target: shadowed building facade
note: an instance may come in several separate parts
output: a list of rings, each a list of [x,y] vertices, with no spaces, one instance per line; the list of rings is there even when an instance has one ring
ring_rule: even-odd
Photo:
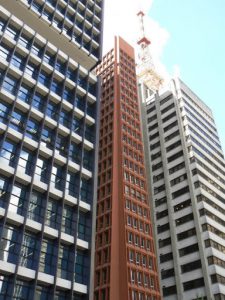
[[[134,49],[121,38],[115,38],[115,47],[105,55],[102,62],[97,67],[96,71],[101,77],[102,89],[101,93],[99,159],[98,180],[97,224],[96,233],[95,274],[95,300],[111,299],[124,300],[128,299],[141,300],[161,300],[159,289],[158,277],[152,232],[152,228],[146,183],[139,105],[138,104],[134,54]]]
[[[94,252],[93,233],[95,226],[96,190],[97,186],[96,165],[97,154],[99,86],[97,78],[91,71],[98,62],[101,56],[102,15],[103,1],[99,0],[66,1],[62,0],[17,0],[0,0],[0,7],[0,299],[74,299],[78,300],[89,299],[93,293],[93,256]]]

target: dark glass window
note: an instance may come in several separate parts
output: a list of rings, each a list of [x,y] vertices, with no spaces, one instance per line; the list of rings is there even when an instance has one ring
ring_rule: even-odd
[[[174,192],[172,194],[173,199],[174,199],[181,196],[181,195],[185,194],[189,192],[189,187],[187,186]]]
[[[50,240],[45,238],[42,240],[41,249],[40,259],[39,266],[39,271],[42,272],[53,275],[55,274],[56,268],[57,249],[57,245],[54,240]]]
[[[55,69],[60,72],[64,74],[66,68],[66,64],[63,62],[59,60],[58,59],[55,65]]]
[[[89,276],[90,260],[90,256],[88,253],[78,250],[77,249],[76,255],[75,274],[75,280],[78,284],[79,283],[87,285],[89,280]]]
[[[16,94],[16,92],[18,80],[11,76],[12,75],[8,75],[6,76],[5,76],[2,86],[2,87],[10,93],[14,95]]]
[[[94,118],[95,118],[96,112],[96,104],[95,103],[91,104],[88,102],[87,105],[87,114]]]
[[[31,176],[33,174],[34,166],[34,162],[35,156],[34,158],[34,153],[29,150],[25,148],[24,147],[21,151],[18,163],[18,167],[22,168],[23,171],[27,174]]]
[[[91,232],[92,224],[91,215],[88,213],[79,212],[79,216],[78,231],[78,238],[88,241],[90,241],[91,237]]]
[[[6,34],[12,38],[12,39],[17,40],[19,33],[19,31],[14,27],[10,25],[11,26],[6,27],[5,32]]]
[[[34,299],[47,300],[51,299],[52,295],[53,295],[53,291],[52,291],[51,287],[47,286],[37,286],[36,291],[35,289],[35,294]]]
[[[193,213],[189,214],[175,220],[176,227],[177,226],[179,226],[183,224],[192,220],[193,220],[193,214],[191,214]]]
[[[178,241],[185,239],[194,235],[196,235],[196,231],[195,228],[193,228],[182,232],[178,234],[177,233],[177,237]]]
[[[75,117],[74,116],[72,123],[72,131],[80,135],[84,134],[83,133],[83,119],[78,119]]]
[[[71,120],[70,115],[66,110],[62,109],[60,113],[59,120],[59,122],[63,125],[68,128],[70,128]]]
[[[27,123],[26,132],[26,136],[27,136],[32,139],[36,141],[38,140],[39,136],[39,128],[41,127],[40,125],[35,119],[31,118],[30,118]]]
[[[49,87],[51,75],[50,75],[43,70],[41,70],[41,72],[39,74],[38,80],[39,82],[47,87]]]
[[[199,244],[194,244],[189,246],[188,246],[181,249],[179,249],[179,253],[180,257],[184,256],[197,251],[199,250],[198,245]]]
[[[51,181],[54,185],[55,188],[61,190],[63,190],[65,183],[65,179],[64,168],[60,166],[56,165],[55,164],[52,168],[51,175]]]
[[[37,268],[38,258],[40,243],[40,239],[39,235],[29,232],[25,232],[24,235],[21,248],[20,259],[20,265],[34,270]]]
[[[83,164],[84,167],[89,170],[92,171],[94,166],[94,153],[91,149],[91,151],[88,151],[84,149]]]
[[[74,106],[78,108],[79,108],[79,109],[84,111],[85,107],[85,101],[84,97],[82,97],[78,95],[76,95],[75,100]]]
[[[171,156],[167,158],[168,163],[171,162],[180,157],[183,156],[183,151],[181,151],[177,152],[176,154],[174,154]]]
[[[161,272],[161,278],[164,279],[174,276],[175,272],[174,274],[174,270],[172,267],[171,269],[163,270]]]
[[[54,130],[49,128],[45,126],[44,127],[42,130],[41,137],[41,143],[45,145],[47,148],[52,149],[53,149],[54,144],[55,132]]]
[[[173,103],[169,105],[168,106],[161,110],[161,115],[168,111],[176,105]]]
[[[11,292],[12,294],[13,288],[13,278],[9,276],[7,276],[1,275],[0,280],[0,298],[5,300],[6,299],[11,299],[12,297]],[[0,20],[0,24],[1,26],[1,22]]]
[[[77,211],[75,207],[67,206],[69,205],[64,205],[62,219],[62,223],[61,228],[62,232],[64,232],[70,235],[74,235],[75,230],[77,221]]]
[[[57,276],[61,277],[61,278],[70,280],[72,279],[73,271],[73,267],[74,263],[73,259],[74,255],[73,254],[73,250],[70,246],[64,245],[60,245],[59,249],[58,266],[58,271]]]
[[[55,79],[53,79],[51,85],[51,91],[52,91],[58,95],[61,96],[62,92],[63,85],[62,82],[60,82]]]
[[[45,213],[46,197],[45,195],[36,191],[32,191],[29,202],[29,204],[27,216],[28,218],[41,223],[43,222]]]
[[[10,140],[6,139],[3,143],[2,148],[0,152],[0,161],[9,165],[13,167],[14,167],[17,160],[17,144],[16,144]]]
[[[162,263],[173,259],[173,253],[171,252],[169,253],[165,253],[167,254],[160,255],[160,263]]]
[[[18,228],[16,228],[10,225],[5,225],[3,229],[2,240],[1,238],[0,245],[0,258],[5,261],[16,264],[19,256],[20,244],[19,246],[20,236],[21,236]]]
[[[156,218],[157,220],[162,218],[168,215],[168,210],[167,209],[160,212],[157,212],[156,214]]]
[[[61,218],[61,202],[53,199],[49,198],[47,205],[46,216],[45,220],[45,224],[53,228],[58,229],[60,228]]]
[[[4,44],[1,44],[0,47],[0,57],[4,60],[8,62],[9,62],[11,53],[12,53],[12,51],[9,47]]]
[[[68,190],[69,195],[70,195],[74,197],[78,197],[79,187],[79,175],[71,172],[68,172],[67,177],[66,189]]]
[[[52,118],[57,121],[58,119],[58,107],[54,102],[50,101],[49,101],[47,105],[46,113],[48,117],[49,116],[51,118]]]
[[[12,190],[9,205],[9,210],[18,214],[23,215],[25,212],[26,207],[27,203],[27,190],[26,186],[23,186],[18,184],[14,184]]]
[[[9,105],[4,102],[1,99],[0,108],[0,122],[1,122],[5,124],[7,123],[9,116],[10,109]]]
[[[176,285],[172,286],[166,287],[163,287],[163,294],[164,298],[166,296],[172,295],[177,293]]]
[[[31,299],[33,296],[33,283],[28,281],[26,281],[16,280],[16,281],[13,293],[13,297],[12,299],[16,300],[27,299]]]
[[[37,79],[38,71],[38,67],[34,64],[30,62],[26,65],[25,72],[26,74],[32,77],[32,78],[36,80]]]
[[[170,238],[163,239],[158,241],[159,247],[160,248],[164,247],[171,244],[171,238],[169,237]]]
[[[155,206],[157,207],[167,202],[167,197],[162,197],[164,198],[156,199],[155,200]]]
[[[201,260],[195,260],[197,261],[193,261],[189,263],[182,265],[181,264],[181,269],[182,273],[190,272],[191,271],[196,269],[201,268],[202,264],[201,266]]]
[[[189,282],[184,282],[183,285],[184,291],[185,291],[197,288],[205,285],[204,282],[204,278],[198,278],[198,279],[187,281]]]
[[[3,31],[4,31],[5,25],[6,27],[7,21],[4,19],[0,18],[0,30]]]
[[[157,233],[161,233],[165,231],[170,229],[170,227],[169,223],[168,223],[161,225],[157,226]]]
[[[71,80],[76,81],[77,73],[77,69],[75,70],[71,69],[73,68],[68,67],[66,74],[66,76],[70,78]]]
[[[32,41],[31,39],[30,39],[26,36],[22,34],[19,38],[18,43],[24,47],[28,49],[30,49],[30,48]]]
[[[10,122],[9,126],[15,130],[22,133],[23,132],[25,127],[24,124],[26,124],[26,119],[25,114],[20,111],[17,109],[15,109],[12,113],[10,120]]]
[[[81,184],[80,197],[82,201],[89,203],[91,203],[92,197],[92,182],[89,178],[89,180],[87,180],[83,178],[82,177]]]
[[[63,98],[69,102],[73,104],[74,102],[74,90],[72,89],[67,88],[69,87],[65,87],[63,91]]]
[[[31,88],[25,84],[23,83],[22,83],[19,89],[17,96],[19,99],[27,103],[30,103],[32,92],[32,88]]]
[[[42,112],[43,112],[46,104],[46,100],[47,101],[46,97],[42,95],[37,92],[36,92],[33,98],[32,105],[34,107],[38,110]]]
[[[44,48],[45,47],[42,47],[37,43],[35,41],[31,48],[31,52],[41,58],[43,54]]]
[[[1,207],[5,208],[8,204],[8,198],[9,194],[8,192],[9,184],[9,180],[1,176],[0,177],[0,207]]]
[[[56,57],[47,51],[44,53],[43,60],[43,61],[53,66],[54,64],[55,58]]]
[[[59,151],[59,155],[60,154],[64,156],[67,156],[68,150],[67,152],[68,144],[68,138],[59,134],[58,135],[56,139],[55,148],[55,149]]]
[[[47,183],[49,182],[50,173],[49,171],[50,165],[49,161],[44,158],[40,157],[37,160],[35,172],[36,176],[38,177],[40,181]]]
[[[21,55],[17,53],[14,53],[14,54],[11,59],[10,63],[15,67],[21,70],[22,71],[24,70],[25,64],[25,58]]]

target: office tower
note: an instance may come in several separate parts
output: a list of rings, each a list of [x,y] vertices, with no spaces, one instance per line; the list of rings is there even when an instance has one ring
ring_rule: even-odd
[[[134,53],[134,49],[121,38],[115,38],[114,48],[105,55],[101,64],[97,66],[96,72],[100,75],[102,83],[100,111],[100,130],[99,153],[98,186],[96,244],[95,267],[95,300],[123,300],[130,299],[139,300],[161,299],[159,290],[158,277],[150,217],[150,212],[146,185],[145,170],[139,107],[137,93]]]
[[[96,77],[91,71],[101,58],[102,10],[103,1],[99,0],[66,1],[62,0],[18,0],[0,0],[0,9],[0,299],[88,299],[92,296],[94,241],[92,232],[94,231],[97,188],[96,164],[97,150],[96,144],[98,125],[99,85]]]
[[[211,110],[179,79],[171,80],[170,87],[162,89],[157,93],[150,95],[144,81],[139,85],[142,105],[146,109],[142,116],[145,133],[145,147],[148,154],[150,182],[152,197],[152,205],[154,212],[154,220],[157,250],[159,261],[159,268],[161,275],[161,284],[163,295],[163,299],[184,300],[196,299],[219,300],[225,299],[225,271],[225,224],[224,220],[225,210],[225,162]]]

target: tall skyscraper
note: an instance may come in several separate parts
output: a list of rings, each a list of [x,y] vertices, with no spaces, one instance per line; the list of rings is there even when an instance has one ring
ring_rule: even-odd
[[[140,114],[137,93],[134,53],[134,49],[121,38],[115,38],[115,47],[105,55],[102,62],[96,69],[101,78],[102,84],[101,98],[100,127],[99,160],[97,216],[95,269],[95,300],[124,300],[128,299],[139,300],[160,300],[160,296],[156,261],[148,201],[145,172],[143,146],[140,119]]]
[[[62,0],[0,0],[0,213],[0,299],[74,299],[78,300],[89,299],[93,293],[93,268],[94,242],[92,232],[95,226],[96,195],[97,191],[96,160],[97,155],[96,138],[98,130],[99,83],[96,77],[91,71],[98,62],[101,56],[102,16],[103,0],[66,1]]]
[[[149,162],[150,185],[152,196],[152,206],[154,213],[154,224],[161,279],[161,284],[164,300],[187,300],[194,299],[221,300],[225,299],[225,223],[224,219],[225,211],[225,162],[212,113],[210,109],[180,80],[176,79],[171,81],[170,87],[162,89],[157,93],[151,95],[149,88],[143,81],[139,85],[143,109],[142,117],[145,134],[145,148]]]

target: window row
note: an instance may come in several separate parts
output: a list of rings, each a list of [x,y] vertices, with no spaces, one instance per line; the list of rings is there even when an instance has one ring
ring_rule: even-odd
[[[138,229],[139,232],[144,232],[148,234],[150,233],[150,225],[145,223],[141,220],[139,220],[133,216],[129,215],[127,215],[127,224],[128,226],[132,226],[133,228]]]
[[[73,236],[78,227],[78,238],[88,241],[91,237],[91,225],[92,221],[91,216],[89,213],[78,212],[77,207],[73,207],[63,203],[64,202],[47,196],[47,193],[41,193],[35,190],[29,191],[29,187],[17,183],[7,182],[4,178],[0,177],[0,207],[6,208],[10,211],[26,217],[37,222],[41,223],[66,233]]]
[[[148,251],[152,252],[153,250],[153,246],[152,241],[148,240],[144,235],[143,237],[138,234],[134,234],[133,232],[127,231],[127,235],[128,243],[142,248],[147,250]]]
[[[64,279],[72,280],[75,272],[75,281],[84,284],[88,284],[88,277],[90,265],[90,257],[86,251],[78,250],[74,251],[74,246],[59,244],[57,240],[48,239],[44,237],[41,240],[41,234],[35,234],[31,232],[25,232],[22,236],[22,229],[6,224],[3,228],[0,228],[2,232],[2,237],[1,241],[0,254],[3,260],[11,263],[18,264],[29,269],[38,270],[41,272],[57,276]]]
[[[151,270],[153,270],[153,258],[144,254],[130,249],[128,252],[129,261],[136,264],[150,269]]]
[[[132,284],[139,284],[137,285],[147,287],[152,289],[154,289],[153,290],[157,288],[156,283],[155,277],[149,276],[150,275],[143,272],[131,269],[130,272],[130,280]]]
[[[34,140],[37,141],[42,138],[44,142],[47,141],[46,145],[51,149],[54,144],[54,138],[56,135],[56,130],[49,128],[43,124],[43,120],[37,120],[33,113],[25,113],[17,108],[12,109],[12,106],[5,102],[1,100],[0,107],[0,122],[7,124],[12,128],[17,131],[21,133],[25,133],[25,135]],[[85,137],[88,140],[94,144],[95,138],[95,125],[87,125],[84,118],[79,119],[74,113],[73,110],[69,112],[62,108],[58,114],[57,111],[57,107],[53,103],[49,102],[46,109],[46,115],[54,119],[58,123],[64,126],[69,129],[73,132]]]
[[[43,17],[51,23],[51,25],[58,29],[61,33],[62,29],[64,33],[70,40],[74,40],[89,51],[94,55],[98,57],[99,51],[99,46],[93,45],[92,39],[98,42],[100,35],[95,31],[90,31],[87,26],[84,25],[84,19],[82,19],[81,15],[76,14],[72,16],[73,20],[73,24],[68,18],[65,18],[65,16],[58,13],[60,11],[56,10],[51,11],[51,8],[48,7],[48,9],[43,11],[45,3],[41,4],[36,1],[38,0],[33,0],[31,6],[33,10],[41,14],[43,13]],[[0,29],[6,33],[9,36],[17,42],[23,30],[11,22],[7,25],[7,20],[1,19],[0,25]],[[23,37],[26,42],[28,48],[32,42],[31,42],[29,36],[25,34]],[[93,22],[94,16],[93,14],[92,16],[88,17],[91,22]],[[84,33],[89,34],[85,36],[80,30],[87,31]],[[32,0],[26,0],[29,5]],[[74,22],[75,23],[77,27],[74,26]],[[95,22],[94,25],[99,23]],[[81,8],[79,12],[82,12]],[[91,32],[91,38],[89,35]]]
[[[143,217],[146,218],[148,217],[148,209],[139,205],[136,203],[128,199],[126,199],[126,203],[125,206],[127,210],[137,213],[138,215]]]
[[[54,295],[54,300],[65,300],[70,299],[71,291],[66,291],[57,288],[54,292],[54,286],[36,285],[34,281],[30,280],[26,281],[18,278],[15,280],[14,276],[6,275],[1,275],[0,282],[0,297],[3,299],[15,299],[19,300],[26,299],[37,299],[48,300]],[[74,292],[73,294],[74,300],[83,300],[83,296]]]

